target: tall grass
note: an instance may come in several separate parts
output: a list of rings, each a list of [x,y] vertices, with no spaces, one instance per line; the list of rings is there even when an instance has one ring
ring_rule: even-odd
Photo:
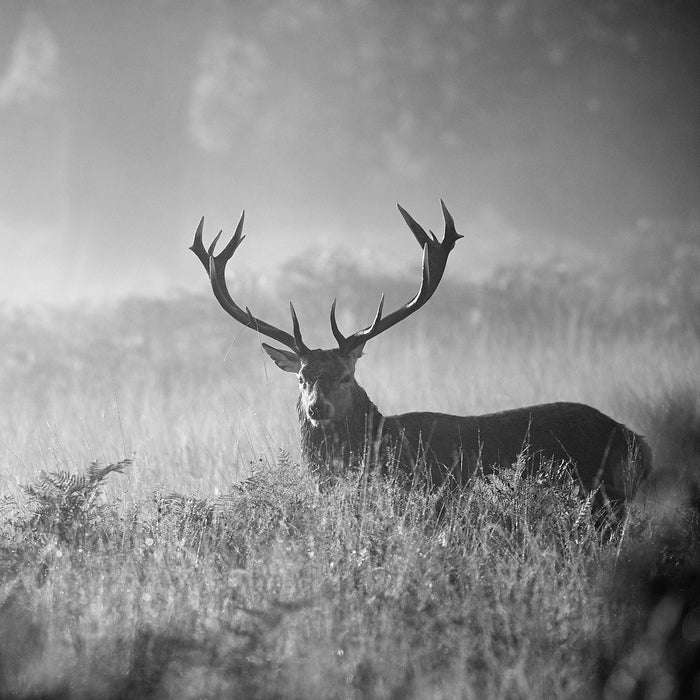
[[[31,536],[19,520],[4,533],[14,545],[5,565],[14,570],[0,617],[6,632],[12,623],[23,630],[16,647],[2,655],[6,694],[54,693],[72,697],[127,697],[152,692],[165,697],[530,697],[586,695],[593,688],[596,639],[614,613],[601,591],[601,573],[612,567],[615,551],[580,513],[580,505],[562,485],[524,482],[518,473],[487,480],[448,502],[441,518],[435,518],[436,496],[418,492],[407,493],[391,483],[355,474],[322,495],[294,463],[281,458],[274,472],[263,468],[226,497],[205,501],[159,492],[119,514],[109,510],[68,533],[57,520],[37,520]]]
[[[46,320],[5,319],[0,416],[0,464],[6,465],[0,487],[16,489],[39,469],[76,467],[97,459],[105,462],[137,452],[138,465],[127,481],[133,499],[160,483],[177,483],[185,490],[223,490],[246,474],[250,463],[273,457],[281,448],[296,456],[295,382],[264,357],[255,335],[236,326],[210,299],[184,297],[171,302],[134,302],[86,314],[76,310],[51,313]],[[385,414],[417,410],[435,410],[465,414],[486,412],[551,400],[572,400],[590,403],[648,436],[655,445],[665,438],[658,432],[682,411],[696,416],[700,363],[697,338],[685,332],[661,333],[652,328],[629,334],[625,331],[566,325],[547,330],[527,328],[521,333],[508,317],[475,320],[453,306],[448,314],[429,319],[417,318],[369,344],[357,370],[358,379]],[[328,337],[325,317],[308,319],[303,328],[310,342]]]
[[[572,482],[545,473],[524,479],[519,465],[473,482],[459,495],[410,491],[363,471],[323,491],[298,464],[294,381],[263,358],[256,335],[234,325],[209,297],[178,296],[170,301],[131,300],[105,309],[2,313],[0,440],[0,697],[71,697],[449,698],[628,697],[651,688],[660,697],[681,697],[681,663],[673,648],[693,659],[692,612],[699,603],[691,583],[700,572],[697,517],[690,503],[700,455],[700,343],[687,311],[619,292],[619,281],[553,274],[551,281],[524,273],[501,276],[485,287],[444,287],[428,311],[371,343],[358,366],[358,379],[385,414],[421,409],[468,414],[552,400],[589,402],[647,436],[656,454],[656,478],[618,527],[595,527],[589,502]],[[329,336],[326,317],[313,303],[299,306],[306,340],[313,347]],[[342,324],[362,326],[372,314],[372,301],[363,295],[341,317]],[[280,301],[252,289],[260,315],[283,326]],[[370,280],[360,288],[371,291],[385,282],[398,304],[411,294],[396,282]],[[667,695],[659,694],[657,677],[665,678]],[[95,459],[107,466],[84,470]]]

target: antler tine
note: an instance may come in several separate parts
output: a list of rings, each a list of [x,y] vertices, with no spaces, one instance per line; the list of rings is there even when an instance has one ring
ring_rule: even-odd
[[[445,233],[441,242],[431,233],[430,237],[421,226],[398,204],[399,210],[414,236],[423,249],[421,283],[418,292],[410,301],[386,316],[382,316],[384,298],[383,294],[373,322],[370,326],[345,338],[338,330],[335,320],[335,300],[331,309],[331,325],[336,339],[342,352],[348,353],[403,320],[416,311],[430,299],[441,281],[449,255],[457,240],[464,237],[456,232],[454,221],[442,200],[440,199],[445,223]]]
[[[238,322],[288,347],[300,356],[306,354],[310,351],[303,343],[296,315],[292,307],[292,315],[294,327],[294,336],[254,316],[247,307],[243,310],[235,303],[228,290],[225,279],[225,266],[245,237],[242,233],[245,214],[243,211],[234,234],[232,238],[218,255],[213,254],[221,232],[215,238],[208,250],[204,248],[203,239],[204,218],[202,218],[196,231],[191,249],[202,263],[208,273],[214,295],[224,310]]]
[[[309,351],[303,342],[300,329],[300,325],[294,308],[291,300],[289,303],[293,326],[293,332],[295,343],[297,347],[303,350],[303,353],[308,353]]]
[[[348,339],[341,333],[338,327],[335,314],[336,305],[336,301],[334,298],[331,308],[330,317],[331,329],[336,340],[341,348],[346,344]],[[382,313],[385,297],[382,293],[373,323],[364,331],[370,332],[377,327],[382,318]]]
[[[330,321],[332,332],[334,336],[340,347],[341,347],[345,344],[346,340],[345,336],[341,333],[338,327],[335,315],[336,303],[336,299],[334,299],[331,306],[330,317]]]
[[[211,243],[208,248],[207,253],[210,259],[214,255],[214,251],[219,239],[223,233],[223,230],[220,230],[216,235]]]
[[[378,307],[376,312],[375,317],[370,327],[370,332],[377,327],[380,322],[382,318],[382,314],[385,297],[384,293],[382,293]]]
[[[195,253],[207,272],[209,272],[209,255],[203,244],[203,235],[204,217],[202,217],[195,233],[193,244],[188,248]]]
[[[245,211],[243,209],[233,236],[229,242],[220,253],[219,256],[223,262],[227,262],[232,256],[235,251],[245,238],[245,235],[242,234],[245,216]],[[218,235],[215,241],[215,243],[218,239]]]
[[[445,223],[445,240],[452,243],[450,251],[458,239],[464,238],[464,236],[456,232],[454,220],[451,214],[448,210],[443,200],[441,198],[440,202]]]
[[[426,243],[430,243],[430,239],[425,231],[401,205],[397,204],[398,209],[407,224],[421,247],[425,247]]]

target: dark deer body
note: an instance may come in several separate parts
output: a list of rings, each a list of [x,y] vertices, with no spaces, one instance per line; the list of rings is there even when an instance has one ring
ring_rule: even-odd
[[[420,448],[427,453],[430,465],[450,465],[454,480],[463,484],[480,464],[487,472],[494,466],[511,466],[522,452],[534,467],[547,460],[570,463],[582,484],[590,491],[603,482],[609,498],[617,500],[631,494],[634,485],[630,482],[632,462],[633,451],[637,448],[646,468],[649,456],[643,438],[593,407],[577,403],[558,402],[536,405],[484,415],[463,417],[434,414],[405,414],[388,420],[391,432],[403,433],[412,459]],[[431,477],[440,481],[441,470],[431,469]],[[445,445],[460,447],[445,450]]]
[[[599,488],[613,501],[632,497],[635,487],[651,468],[651,452],[641,436],[592,407],[576,403],[548,403],[477,416],[456,416],[439,413],[419,412],[384,417],[354,378],[355,366],[366,342],[407,317],[428,301],[441,281],[448,256],[458,239],[453,219],[442,203],[446,234],[440,243],[432,232],[428,235],[402,208],[398,207],[423,250],[422,282],[415,297],[397,310],[383,317],[383,296],[372,325],[345,338],[335,320],[335,301],[331,308],[331,327],[339,347],[331,350],[310,350],[303,342],[297,318],[292,305],[293,336],[254,317],[247,307],[244,312],[231,298],[224,278],[224,267],[242,241],[243,215],[234,236],[218,256],[213,254],[217,239],[207,251],[202,244],[202,219],[192,248],[208,272],[214,293],[225,310],[239,322],[289,347],[286,351],[263,344],[264,349],[281,369],[297,374],[301,386],[297,407],[300,421],[302,456],[305,462],[321,475],[342,473],[353,464],[393,464],[410,477],[425,476],[436,487],[447,481],[456,485],[464,484],[479,467],[488,473],[493,467],[513,464],[524,453],[533,467],[544,461],[568,462],[586,489]]]
[[[624,500],[632,496],[637,485],[651,467],[651,453],[643,438],[598,410],[584,404],[561,402],[536,405],[476,416],[460,416],[429,412],[416,412],[384,417],[357,384],[356,401],[353,415],[327,425],[315,426],[308,419],[299,401],[297,405],[300,423],[302,456],[306,464],[323,478],[341,473],[353,465],[377,459],[394,464],[409,478],[427,478],[432,486],[440,486],[446,481],[455,486],[465,484],[478,469],[489,474],[495,467],[511,465],[524,455],[532,469],[549,460],[568,463],[584,487],[590,491],[601,485],[610,501]]]

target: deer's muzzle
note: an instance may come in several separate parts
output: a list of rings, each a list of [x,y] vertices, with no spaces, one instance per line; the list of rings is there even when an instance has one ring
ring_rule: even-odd
[[[316,391],[309,398],[306,409],[307,418],[315,427],[329,423],[333,418],[335,414],[335,409],[332,403],[324,397],[320,391]]]

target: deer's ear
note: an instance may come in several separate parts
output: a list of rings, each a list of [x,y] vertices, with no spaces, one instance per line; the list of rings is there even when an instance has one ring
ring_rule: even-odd
[[[363,344],[353,349],[348,355],[349,359],[352,361],[353,367],[357,361],[363,354],[364,342]]]
[[[285,371],[297,374],[301,368],[301,362],[299,356],[292,351],[278,349],[270,346],[265,343],[261,343],[264,349],[278,367]]]

